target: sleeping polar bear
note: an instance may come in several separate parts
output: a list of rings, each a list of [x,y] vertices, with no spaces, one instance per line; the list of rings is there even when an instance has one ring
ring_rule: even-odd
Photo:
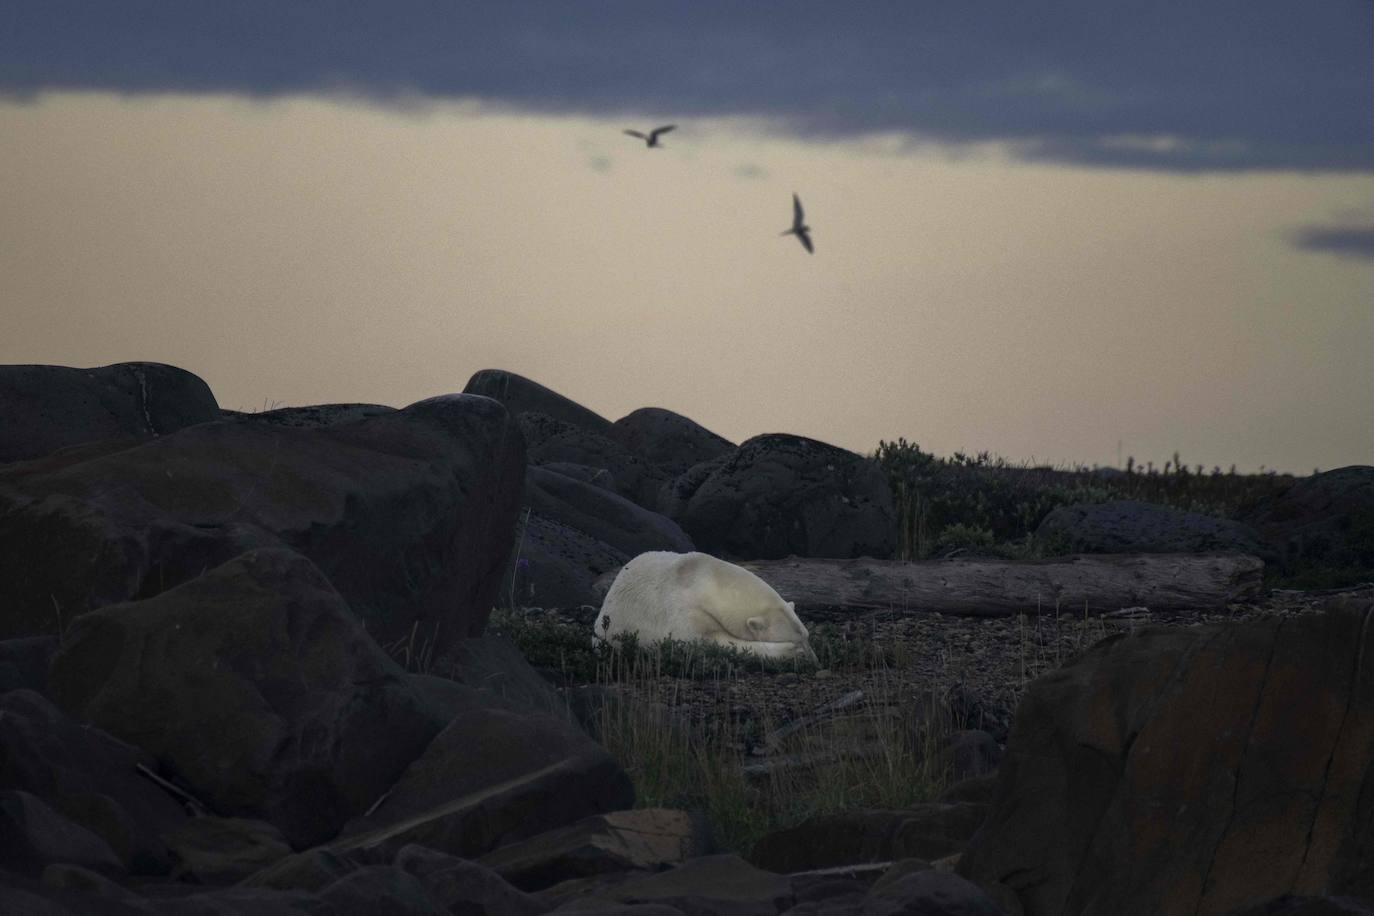
[[[758,576],[736,565],[699,552],[685,553],[655,551],[638,554],[623,567],[608,590],[594,627],[593,644],[621,633],[636,632],[639,645],[648,645],[669,637],[679,640],[701,640],[732,646],[768,658],[803,658],[815,661],[807,630],[795,614],[794,607]]]

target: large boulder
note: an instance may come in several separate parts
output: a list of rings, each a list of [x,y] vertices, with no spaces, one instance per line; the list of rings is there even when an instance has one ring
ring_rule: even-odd
[[[963,802],[929,802],[898,810],[854,810],[814,815],[797,825],[764,835],[755,844],[748,859],[758,867],[777,872],[793,872],[909,858],[933,860],[961,852],[982,823],[988,811],[988,805]]]
[[[527,411],[516,416],[527,444],[529,466],[574,464],[607,471],[606,481],[615,492],[643,507],[657,511],[659,491],[670,478],[668,472],[634,453],[604,433],[593,432],[577,425],[536,412]]]
[[[157,772],[156,758],[98,729],[71,719],[44,697],[30,690],[16,690],[0,696],[0,789],[21,790],[39,798],[70,819],[97,834],[113,849],[129,872],[149,874],[167,873],[172,863],[160,835],[181,825],[188,816],[169,794],[139,773],[139,766],[150,772]]]
[[[1242,523],[1189,512],[1166,506],[1131,500],[1118,500],[1097,504],[1077,504],[1057,507],[1042,520],[1035,533],[1036,539],[1067,553],[1189,553],[1232,552],[1263,556],[1269,553],[1256,530]]]
[[[0,580],[5,581],[9,600],[0,613],[0,637],[55,634],[88,611],[108,604],[155,595],[254,547],[288,546],[313,559],[383,646],[418,633],[436,649],[482,631],[495,600],[502,568],[509,554],[525,471],[522,437],[500,404],[486,398],[452,395],[424,400],[399,411],[345,423],[298,428],[246,417],[196,426],[124,450],[50,468],[42,461],[0,467]]]
[[[608,435],[631,451],[663,469],[672,477],[676,477],[695,465],[715,458],[734,450],[734,444],[684,416],[662,408],[641,408],[621,418],[611,425]]]
[[[122,863],[106,842],[93,832],[63,816],[37,797],[19,790],[0,790],[0,877],[6,869],[29,875],[41,873],[49,864],[68,863],[111,874],[122,873]]]
[[[88,369],[46,365],[0,365],[0,463],[22,461],[44,456],[64,447],[102,440],[141,440],[159,437],[191,425],[220,419],[220,408],[205,382],[189,372],[161,363],[133,362]]]
[[[527,498],[532,514],[575,528],[631,557],[650,550],[689,552],[694,549],[692,541],[674,521],[593,484],[541,467],[531,467],[528,473]]]
[[[575,607],[585,605],[599,605],[604,592],[598,593],[595,584],[600,578],[624,565],[630,558],[627,554],[571,526],[531,513],[522,518],[514,550],[497,599],[504,605],[520,607]]]
[[[661,493],[660,509],[682,526],[700,551],[731,558],[774,559],[790,556],[844,558],[863,556],[891,558],[896,544],[896,517],[889,483],[878,464],[857,454],[808,438],[784,434],[769,434],[751,438],[735,450],[687,471]]]
[[[337,403],[278,408],[257,412],[244,412],[229,410],[221,410],[223,419],[241,419],[255,423],[294,428],[313,428],[351,422],[395,413],[397,409],[388,406],[360,403]]]
[[[443,724],[397,665],[378,648],[329,581],[307,559],[284,549],[253,550],[152,599],[105,607],[74,622],[51,668],[50,688],[62,708],[159,758],[191,788],[191,792],[218,814],[265,819],[279,828],[295,847],[328,840],[348,818],[365,811],[424,749]]]
[[[1303,577],[1299,584],[1318,586],[1339,586],[1374,579],[1374,466],[1359,465],[1337,469],[1301,479],[1279,495],[1265,499],[1244,516],[1245,521],[1257,528],[1278,556],[1281,568],[1289,575]]]
[[[611,755],[566,718],[509,707],[468,704],[454,714],[448,724],[373,809],[350,821],[332,847],[338,852],[363,856],[370,861],[387,861],[404,846],[413,843],[465,858],[474,858],[507,843],[535,835],[591,815],[633,806],[634,793],[631,781]]]
[[[1096,913],[1133,914],[1183,913],[1222,914],[1285,894],[1374,895],[1374,683],[1367,660],[1374,656],[1374,602],[1313,614],[1191,629],[1149,628],[1108,638],[1066,666],[1031,683],[1018,709],[991,812],[959,862],[958,873],[990,888],[1011,888],[1027,915]]]
[[[525,377],[503,370],[488,369],[476,372],[469,380],[463,393],[490,397],[504,404],[512,416],[528,413],[542,414],[590,433],[606,435],[612,423],[591,410]]]

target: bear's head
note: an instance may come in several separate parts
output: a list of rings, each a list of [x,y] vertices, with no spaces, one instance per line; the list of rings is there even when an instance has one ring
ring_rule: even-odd
[[[746,637],[752,641],[776,645],[775,651],[767,653],[776,657],[798,657],[816,661],[815,654],[809,645],[809,633],[795,613],[794,602],[781,602],[765,608],[759,613],[747,618],[745,622]]]

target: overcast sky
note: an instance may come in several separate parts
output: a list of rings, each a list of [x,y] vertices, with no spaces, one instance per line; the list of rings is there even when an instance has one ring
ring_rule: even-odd
[[[1009,3],[524,2],[520,3],[9,2],[0,17],[0,361],[92,365],[142,358],[174,363],[203,376],[226,408],[357,400],[399,405],[461,386],[477,368],[506,368],[545,383],[612,419],[642,405],[674,408],[736,441],[764,432],[798,432],[864,452],[900,435],[938,453],[986,449],[1015,460],[1113,464],[1122,457],[1301,471],[1374,461],[1374,3],[1361,2]],[[816,255],[785,237],[794,190],[806,204]],[[674,122],[680,127],[652,152],[620,130]]]

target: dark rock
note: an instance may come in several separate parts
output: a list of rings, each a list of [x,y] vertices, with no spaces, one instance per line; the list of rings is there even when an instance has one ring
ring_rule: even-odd
[[[295,847],[310,846],[330,837],[348,817],[363,812],[425,747],[440,725],[402,671],[374,644],[338,593],[309,561],[285,549],[254,550],[152,599],[104,608],[79,618],[52,665],[52,693],[63,708],[164,760],[214,812],[262,818],[278,826]]]
[[[393,864],[420,879],[432,898],[445,907],[447,912],[484,916],[537,916],[550,908],[547,903],[510,885],[494,871],[479,864],[415,845],[408,845],[398,851]]]
[[[1304,576],[1310,586],[1333,586],[1374,580],[1374,467],[1361,465],[1342,468],[1301,479],[1277,496],[1264,499],[1243,518],[1254,526],[1278,555],[1281,568],[1286,574]]]
[[[0,694],[13,690],[26,689],[44,693],[47,688],[47,671],[52,655],[58,650],[59,638],[54,635],[33,637],[0,641]]]
[[[689,552],[694,549],[691,540],[675,521],[594,485],[539,467],[531,467],[528,474],[527,495],[530,508],[534,514],[579,530],[631,557],[650,550]]]
[[[993,736],[986,731],[975,729],[961,729],[948,734],[940,748],[939,754],[943,770],[949,774],[950,781],[955,783],[996,772],[1004,753]]]
[[[994,796],[998,776],[996,772],[969,778],[952,783],[936,799],[942,802],[969,802],[987,805],[991,803]]]
[[[3,873],[0,873],[0,912],[7,914],[22,914],[22,916],[78,916],[78,911],[68,908],[40,894],[12,885]]]
[[[476,372],[470,379],[464,389],[464,393],[490,397],[504,404],[512,416],[532,412],[542,414],[589,432],[604,435],[611,429],[610,421],[556,392],[517,374],[503,370],[488,369]]]
[[[385,914],[397,916],[447,916],[451,911],[432,898],[421,880],[401,869],[388,866],[369,866],[348,874],[320,892],[319,896],[333,911],[342,914]]]
[[[160,593],[254,547],[288,545],[314,560],[382,645],[406,639],[416,630],[438,650],[463,637],[481,633],[496,597],[501,569],[509,553],[524,474],[521,436],[500,405],[488,399],[454,395],[423,401],[391,414],[320,428],[290,428],[245,421],[209,422],[121,451],[53,469],[36,462],[0,467],[0,579],[8,583],[10,602],[0,618],[0,636],[52,635],[92,608]]]
[[[593,584],[602,576],[623,566],[630,559],[626,554],[574,528],[532,514],[522,520],[515,556],[510,564],[498,598],[501,603],[517,607],[572,607],[601,604]]]
[[[38,797],[19,790],[0,790],[0,867],[28,875],[39,875],[50,864],[61,863],[75,864],[109,874],[117,874],[123,871],[122,863],[107,843],[94,833],[60,814]]]
[[[191,819],[166,834],[164,838],[178,863],[173,876],[179,880],[190,880],[202,884],[231,884],[251,876],[289,856],[292,850],[280,832],[270,824],[259,820],[206,816]]]
[[[653,874],[631,873],[620,880],[600,886],[594,884],[576,885],[572,888],[553,887],[540,895],[560,902],[559,912],[601,912],[595,907],[619,904],[659,904],[675,908],[688,916],[773,916],[791,906],[795,901],[790,881],[785,877],[757,869],[735,854],[723,854],[696,858],[668,871]]]
[[[8,365],[0,367],[0,463],[22,461],[48,455],[64,447],[102,440],[142,440],[168,434],[188,426],[219,419],[220,409],[206,383],[189,372],[161,363],[131,362],[90,369],[43,365]]]
[[[1225,912],[1287,894],[1374,896],[1374,679],[1368,676],[1368,658],[1374,657],[1374,602],[1308,615],[1184,629],[1146,629],[1105,639],[1068,665],[1031,683],[1018,709],[992,810],[958,864],[958,873],[980,884],[1001,883],[1015,891],[1026,914]]]
[[[318,891],[360,868],[359,864],[323,846],[285,856],[240,881],[239,886]]]
[[[140,764],[156,772],[156,759],[98,729],[73,721],[42,695],[21,689],[0,696],[0,787],[21,789],[38,797],[69,818],[96,833],[112,847],[130,873],[165,874],[171,867],[170,855],[158,834],[182,823],[187,817],[181,806],[163,790],[137,772]]]
[[[928,869],[910,872],[893,881],[874,888],[863,901],[861,912],[864,916],[897,916],[901,914],[938,914],[942,916],[1004,916],[1004,911],[978,886],[957,875]]]
[[[630,451],[612,438],[537,412],[523,412],[516,417],[526,441],[529,466],[538,466],[574,464],[607,470],[608,476],[606,481],[613,491],[645,508],[657,511],[658,490],[671,478],[667,472]]]
[[[369,404],[322,404],[280,408],[258,412],[242,412],[226,410],[221,412],[224,419],[232,419],[243,422],[290,428],[314,428],[352,422],[396,413],[396,409],[388,406]]]
[[[504,705],[523,712],[541,713],[565,720],[569,719],[567,703],[548,681],[532,668],[516,645],[504,636],[488,635],[461,641],[445,656],[443,668],[452,680],[478,692],[480,697],[498,700]]]
[[[662,408],[641,408],[619,419],[610,428],[608,435],[632,452],[646,459],[664,470],[672,477],[676,477],[695,465],[727,453],[735,448],[734,444],[684,416]]]
[[[960,852],[982,823],[988,809],[982,804],[929,802],[898,810],[855,810],[812,816],[798,825],[769,833],[756,842],[749,858],[756,865],[767,870],[786,873],[872,862],[883,862],[912,857],[930,860]]]
[[[491,868],[516,887],[529,891],[539,890],[571,878],[636,869],[652,871],[682,864],[686,859],[709,853],[710,839],[708,825],[684,811],[656,808],[612,812],[583,819],[575,824],[500,847],[482,857],[481,863]]]
[[[1368,899],[1362,900],[1346,897],[1308,896],[1286,895],[1264,903],[1232,911],[1227,916],[1299,916],[1374,916],[1374,902]]]
[[[589,815],[633,806],[633,787],[616,761],[600,746],[563,718],[494,707],[462,710],[399,779],[376,810],[347,824],[333,848],[347,853],[356,851],[371,861],[385,861],[402,846],[413,843],[467,858],[478,856],[502,845],[574,822]]]
[[[319,896],[305,891],[236,886],[190,895],[178,895],[169,899],[153,899],[141,904],[139,912],[169,916],[296,916],[301,913],[316,916],[365,916],[362,911],[340,911],[322,900]],[[366,911],[367,916],[378,911]]]
[[[594,485],[610,492],[615,492],[614,478],[608,470],[604,468],[568,462],[551,462],[540,465],[544,469]]]
[[[896,544],[896,524],[890,485],[877,463],[851,452],[804,437],[780,434],[753,437],[733,451],[686,472],[663,497],[668,501],[659,508],[679,523],[701,551],[724,557],[752,559],[776,559],[788,556],[847,558],[862,556],[891,558]]]
[[[119,884],[103,874],[81,866],[64,863],[48,865],[42,872],[41,883],[46,888],[87,898],[99,898],[133,903],[141,899],[140,895]]]
[[[1036,529],[1035,538],[1065,553],[1186,553],[1231,552],[1261,556],[1270,555],[1256,531],[1245,524],[1135,500],[1119,500],[1095,504],[1079,504],[1057,507],[1044,518]]]

